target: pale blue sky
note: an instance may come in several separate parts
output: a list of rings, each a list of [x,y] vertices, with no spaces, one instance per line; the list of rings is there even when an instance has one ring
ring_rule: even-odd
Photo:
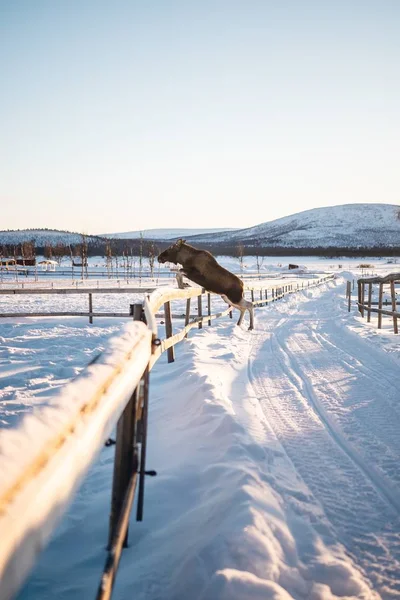
[[[1,211],[0,228],[51,227],[97,233],[161,227],[245,227],[314,207],[355,202],[400,203],[400,2],[396,0],[205,0],[201,1],[0,0],[0,189]]]

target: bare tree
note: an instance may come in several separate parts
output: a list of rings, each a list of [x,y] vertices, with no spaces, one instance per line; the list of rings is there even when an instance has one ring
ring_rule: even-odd
[[[113,271],[112,260],[112,250],[111,241],[107,238],[106,245],[106,263],[108,279],[110,279],[110,274],[112,278],[112,275]]]
[[[148,249],[148,258],[150,270],[151,278],[153,278],[154,274],[154,266],[156,257],[158,254],[158,250],[154,243],[155,242],[150,242]]]
[[[142,230],[140,233],[139,258],[139,284],[141,284],[142,273],[143,263],[143,242],[144,238]]]
[[[242,243],[240,242],[238,242],[236,246],[236,255],[238,259],[240,268],[240,271],[243,272],[244,260],[244,247]]]
[[[260,279],[260,270],[264,261],[264,259],[265,257],[260,255],[260,252],[261,246],[259,242],[257,242],[255,246],[255,253],[256,259],[257,271]]]
[[[81,253],[80,251],[81,260],[82,272],[81,270],[82,277],[83,281],[85,274],[87,279],[88,277],[88,247],[87,236],[84,232],[81,235]]]
[[[68,256],[69,252],[69,250],[67,246],[61,242],[60,243],[59,241],[53,249],[53,255],[58,264],[60,267],[64,257]]]

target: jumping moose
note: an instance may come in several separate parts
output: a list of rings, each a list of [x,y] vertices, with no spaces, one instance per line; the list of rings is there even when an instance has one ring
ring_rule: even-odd
[[[237,324],[240,326],[244,317],[245,311],[249,310],[250,322],[249,330],[254,329],[254,312],[252,303],[245,300],[243,283],[238,277],[221,266],[212,255],[209,251],[200,250],[188,244],[182,239],[179,240],[157,256],[160,263],[169,262],[182,265],[182,267],[177,274],[178,288],[184,288],[183,275],[207,290],[209,292],[213,292],[222,296],[223,300],[240,311],[240,316]]]

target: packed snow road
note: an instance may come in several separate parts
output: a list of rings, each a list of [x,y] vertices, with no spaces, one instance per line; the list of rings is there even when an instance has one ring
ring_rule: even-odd
[[[264,321],[260,335],[253,337],[249,363],[249,376],[266,418],[297,472],[322,508],[337,538],[383,598],[400,598],[400,369],[396,363],[347,328],[340,311],[337,293],[327,292],[321,296],[299,304],[292,314],[277,315]]]

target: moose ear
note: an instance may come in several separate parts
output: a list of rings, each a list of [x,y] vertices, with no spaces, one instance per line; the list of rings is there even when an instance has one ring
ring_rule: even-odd
[[[177,248],[179,248],[184,244],[186,240],[185,240],[181,238],[177,240],[176,244]]]

